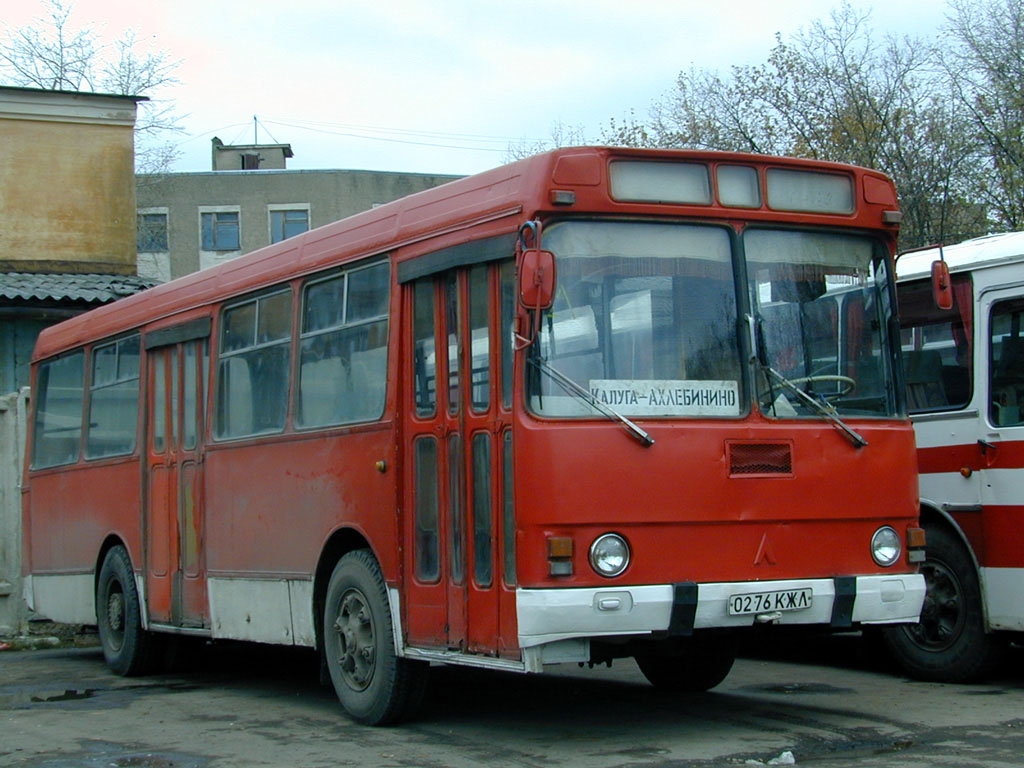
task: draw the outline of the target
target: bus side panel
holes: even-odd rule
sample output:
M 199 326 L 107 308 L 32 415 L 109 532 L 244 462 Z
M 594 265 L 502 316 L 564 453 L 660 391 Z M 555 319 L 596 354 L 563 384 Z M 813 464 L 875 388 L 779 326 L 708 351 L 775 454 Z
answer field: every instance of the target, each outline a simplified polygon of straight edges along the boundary
M 139 466 L 137 459 L 100 466 L 71 467 L 33 475 L 27 503 L 29 525 L 27 551 L 34 596 L 34 611 L 57 622 L 95 623 L 94 596 L 95 569 L 101 546 L 108 535 L 115 534 L 125 543 L 135 569 L 141 570 L 142 566 Z
M 205 479 L 207 519 L 206 562 L 210 582 L 211 620 L 214 636 L 287 643 L 307 635 L 312 623 L 311 581 L 324 544 L 333 531 L 350 526 L 366 537 L 389 583 L 395 584 L 399 578 L 396 485 L 393 430 L 386 426 L 369 431 L 294 439 L 281 439 L 212 447 L 205 456 Z M 383 473 L 374 465 L 382 459 L 387 465 Z M 292 601 L 290 612 L 278 603 Z

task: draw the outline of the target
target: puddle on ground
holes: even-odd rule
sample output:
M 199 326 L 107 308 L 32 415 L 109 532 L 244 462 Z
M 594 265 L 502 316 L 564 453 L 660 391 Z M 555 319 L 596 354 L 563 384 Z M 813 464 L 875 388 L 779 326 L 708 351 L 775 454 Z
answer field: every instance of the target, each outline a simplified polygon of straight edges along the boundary
M 855 693 L 853 689 L 828 685 L 820 683 L 780 683 L 778 684 L 769 684 L 745 686 L 741 689 L 747 691 L 786 694 L 844 694 Z
M 73 701 L 91 698 L 95 695 L 97 689 L 88 689 L 82 690 L 66 689 L 61 693 L 46 695 L 38 695 L 32 696 L 30 700 L 34 703 L 59 702 Z

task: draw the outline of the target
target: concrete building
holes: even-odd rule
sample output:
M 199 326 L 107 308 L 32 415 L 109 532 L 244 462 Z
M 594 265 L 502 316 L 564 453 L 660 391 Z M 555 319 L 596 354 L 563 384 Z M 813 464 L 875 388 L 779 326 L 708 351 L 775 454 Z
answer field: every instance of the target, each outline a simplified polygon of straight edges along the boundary
M 134 127 L 138 97 L 6 87 L 0 87 L 0 634 L 18 630 L 26 619 L 26 608 L 21 596 L 21 498 L 19 483 L 25 435 L 29 363 L 37 335 L 43 327 L 153 284 L 136 276 L 134 153 Z
M 120 297 L 122 290 L 136 291 L 153 283 L 136 281 L 134 154 L 134 127 L 138 97 L 6 87 L 0 87 L 0 238 L 0 395 L 28 384 L 28 362 L 37 334 L 43 327 Z
M 212 140 L 212 170 L 217 171 L 240 170 L 278 170 L 286 168 L 286 160 L 294 156 L 290 144 L 272 144 L 226 145 L 215 136 Z
M 81 272 L 135 275 L 133 244 L 135 223 L 134 156 L 133 133 L 138 97 L 0 87 L 0 230 L 0 272 Z
M 137 183 L 138 219 L 138 275 L 164 281 L 220 263 L 269 244 L 396 199 L 454 180 L 459 176 L 354 170 L 289 170 L 284 167 L 287 159 L 293 156 L 290 145 L 226 145 L 216 138 L 212 139 L 212 171 L 138 176 Z

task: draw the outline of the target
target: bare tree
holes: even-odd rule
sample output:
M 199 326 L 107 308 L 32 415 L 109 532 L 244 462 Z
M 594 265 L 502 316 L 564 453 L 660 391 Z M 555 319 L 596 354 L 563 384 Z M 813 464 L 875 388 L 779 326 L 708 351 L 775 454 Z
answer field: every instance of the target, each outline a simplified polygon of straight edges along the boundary
M 0 47 L 0 60 L 10 72 L 9 79 L 16 85 L 68 91 L 92 90 L 91 74 L 97 53 L 95 33 L 87 27 L 72 33 L 69 23 L 71 7 L 65 7 L 57 0 L 51 0 L 48 4 L 49 18 L 36 20 L 38 25 L 12 30 L 5 24 L 7 39 Z
M 938 75 L 934 50 L 922 41 L 889 37 L 880 42 L 873 37 L 868 17 L 845 2 L 826 20 L 817 20 L 787 42 L 779 37 L 766 62 L 756 66 L 734 67 L 726 78 L 712 71 L 692 69 L 679 75 L 675 88 L 652 107 L 649 122 L 611 123 L 603 139 L 629 143 L 791 155 L 858 164 L 883 170 L 896 180 L 905 216 L 902 242 L 905 247 L 936 241 L 950 241 L 987 230 L 983 207 L 969 203 L 970 174 L 974 172 L 975 146 L 966 127 L 964 111 L 950 101 L 947 81 Z
M 978 200 L 991 210 L 996 228 L 1024 230 L 1024 0 L 951 0 L 948 33 L 950 44 L 943 50 L 942 63 L 951 85 L 955 102 L 968 113 L 973 134 L 981 150 L 983 173 L 979 173 L 971 190 Z
M 156 98 L 161 89 L 176 83 L 173 73 L 180 62 L 170 60 L 165 52 L 140 51 L 141 46 L 134 32 L 130 31 L 111 45 L 104 45 L 91 25 L 75 29 L 71 21 L 73 5 L 59 0 L 46 0 L 47 15 L 24 27 L 15 29 L 4 25 L 5 39 L 0 42 L 0 79 L 11 85 L 69 91 L 88 91 L 147 97 L 148 101 L 140 102 L 136 130 L 136 167 L 139 172 L 156 173 L 167 169 L 178 155 L 173 143 L 165 137 L 182 129 L 172 103 Z
M 582 126 L 568 126 L 558 121 L 551 126 L 549 139 L 530 142 L 522 141 L 516 144 L 510 143 L 507 148 L 504 161 L 511 162 L 553 149 L 568 146 L 580 146 L 587 143 Z

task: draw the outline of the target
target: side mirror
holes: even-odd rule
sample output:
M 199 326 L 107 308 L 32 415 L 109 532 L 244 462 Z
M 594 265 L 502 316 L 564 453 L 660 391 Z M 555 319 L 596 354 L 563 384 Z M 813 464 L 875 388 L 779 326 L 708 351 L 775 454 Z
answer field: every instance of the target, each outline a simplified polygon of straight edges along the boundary
M 950 310 L 953 305 L 953 295 L 949 270 L 948 265 L 944 260 L 937 260 L 932 263 L 931 271 L 932 289 L 933 300 L 937 308 L 941 310 Z
M 523 252 L 519 276 L 519 287 L 520 301 L 524 307 L 533 310 L 549 309 L 553 303 L 556 281 L 555 257 L 551 251 L 535 249 L 528 249 Z

